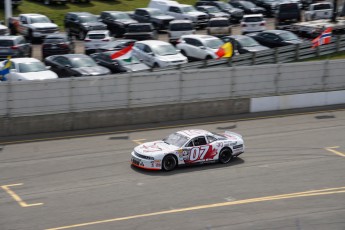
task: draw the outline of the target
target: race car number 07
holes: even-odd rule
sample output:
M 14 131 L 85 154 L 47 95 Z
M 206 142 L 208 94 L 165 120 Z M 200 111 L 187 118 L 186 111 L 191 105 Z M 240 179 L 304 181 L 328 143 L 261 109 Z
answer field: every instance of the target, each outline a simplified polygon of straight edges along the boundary
M 209 146 L 203 146 L 199 147 L 193 148 L 191 150 L 190 156 L 190 160 L 193 161 L 197 160 L 198 159 L 203 159 L 207 152 L 209 148 Z

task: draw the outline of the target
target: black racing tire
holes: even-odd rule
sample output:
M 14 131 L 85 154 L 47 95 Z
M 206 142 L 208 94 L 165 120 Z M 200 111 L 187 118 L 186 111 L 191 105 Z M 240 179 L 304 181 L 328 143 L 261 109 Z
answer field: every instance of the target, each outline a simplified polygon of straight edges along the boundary
M 170 154 L 170 155 L 165 156 L 162 162 L 162 169 L 165 171 L 171 171 L 175 169 L 177 165 L 177 160 L 174 156 Z
M 219 154 L 219 162 L 223 164 L 226 164 L 231 161 L 233 157 L 232 152 L 230 149 L 226 148 L 224 148 L 224 150 L 223 148 Z

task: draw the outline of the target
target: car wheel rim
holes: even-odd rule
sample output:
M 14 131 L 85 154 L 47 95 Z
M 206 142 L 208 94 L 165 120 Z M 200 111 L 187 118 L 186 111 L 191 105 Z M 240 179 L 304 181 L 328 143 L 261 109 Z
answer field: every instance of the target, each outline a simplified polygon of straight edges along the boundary
M 170 170 L 174 168 L 176 163 L 174 158 L 170 157 L 166 159 L 164 163 L 164 166 L 165 170 Z
M 224 152 L 222 153 L 220 159 L 221 157 L 221 162 L 226 163 L 229 161 L 230 161 L 231 157 L 231 153 L 230 155 L 228 152 Z

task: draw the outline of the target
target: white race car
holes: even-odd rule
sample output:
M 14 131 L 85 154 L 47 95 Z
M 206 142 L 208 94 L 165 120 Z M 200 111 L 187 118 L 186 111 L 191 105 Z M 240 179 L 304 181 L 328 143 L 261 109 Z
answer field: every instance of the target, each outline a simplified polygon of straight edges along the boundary
M 134 151 L 130 154 L 132 155 L 131 162 L 136 167 L 154 170 L 161 170 L 170 171 L 179 165 L 188 165 L 198 163 L 209 163 L 218 161 L 224 164 L 229 162 L 232 158 L 237 156 L 244 152 L 244 142 L 241 135 L 233 132 L 226 131 L 221 134 L 219 134 L 197 129 L 198 130 L 184 130 L 173 133 L 164 139 L 162 140 L 144 143 L 134 148 Z

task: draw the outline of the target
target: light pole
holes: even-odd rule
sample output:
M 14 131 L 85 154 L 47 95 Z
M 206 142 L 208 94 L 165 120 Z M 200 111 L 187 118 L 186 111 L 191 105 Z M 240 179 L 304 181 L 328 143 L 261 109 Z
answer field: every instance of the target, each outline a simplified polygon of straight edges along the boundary
M 333 12 L 331 20 L 331 22 L 336 22 L 337 16 L 338 2 L 338 0 L 334 0 L 333 3 L 334 7 L 333 8 Z
M 9 26 L 8 25 L 8 21 L 11 16 L 12 18 L 12 0 L 5 0 L 5 25 Z

